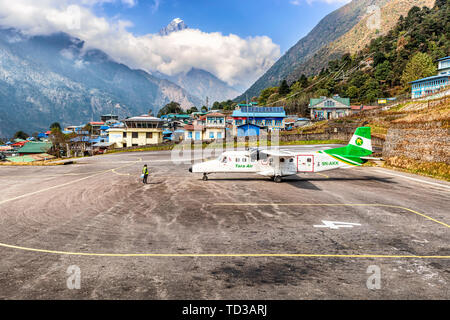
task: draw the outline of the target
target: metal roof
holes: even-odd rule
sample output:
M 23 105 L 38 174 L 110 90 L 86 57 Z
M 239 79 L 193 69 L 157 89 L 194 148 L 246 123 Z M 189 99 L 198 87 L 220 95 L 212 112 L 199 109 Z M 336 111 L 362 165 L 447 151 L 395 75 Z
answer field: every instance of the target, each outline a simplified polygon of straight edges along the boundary
M 100 142 L 96 143 L 92 146 L 95 147 L 108 147 L 116 143 L 114 142 Z
M 446 60 L 450 59 L 450 56 L 446 56 L 448 57 L 441 58 L 436 61 L 439 61 Z
M 21 148 L 16 152 L 21 153 L 45 153 L 52 147 L 52 143 L 48 142 L 28 142 Z
M 138 116 L 130 118 L 124 120 L 125 122 L 132 121 L 163 121 L 159 118 L 158 118 L 150 116 L 142 115 L 143 116 Z
M 438 76 L 433 76 L 420 79 L 410 82 L 411 84 L 418 83 L 426 81 L 433 80 L 441 78 L 450 78 L 450 75 L 436 75 Z
M 287 116 L 283 107 L 251 107 L 245 106 L 235 110 L 232 116 L 235 117 L 268 117 L 283 118 Z
M 350 106 L 350 99 L 348 98 L 343 98 L 336 96 L 327 98 L 329 97 L 314 98 L 310 99 L 310 107 L 314 107 L 316 105 L 329 99 L 334 100 L 343 104 L 347 106 Z

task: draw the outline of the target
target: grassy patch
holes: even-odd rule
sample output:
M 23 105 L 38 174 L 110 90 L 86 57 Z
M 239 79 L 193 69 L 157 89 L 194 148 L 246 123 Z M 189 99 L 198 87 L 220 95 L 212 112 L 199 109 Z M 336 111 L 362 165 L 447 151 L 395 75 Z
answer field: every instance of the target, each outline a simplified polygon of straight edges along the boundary
M 387 167 L 400 169 L 412 173 L 427 176 L 448 181 L 450 181 L 450 165 L 446 163 L 438 162 L 424 162 L 411 159 L 404 157 L 393 157 L 386 160 L 385 165 Z
M 53 161 L 44 161 L 24 162 L 11 162 L 8 161 L 4 162 L 0 162 L 0 166 L 53 166 L 64 165 L 64 163 L 60 162 L 56 163 Z
M 118 149 L 108 150 L 105 154 L 119 153 L 128 152 L 136 152 L 155 151 L 164 151 L 171 150 L 173 149 L 175 145 L 161 145 L 159 146 L 153 146 L 145 147 L 134 149 Z

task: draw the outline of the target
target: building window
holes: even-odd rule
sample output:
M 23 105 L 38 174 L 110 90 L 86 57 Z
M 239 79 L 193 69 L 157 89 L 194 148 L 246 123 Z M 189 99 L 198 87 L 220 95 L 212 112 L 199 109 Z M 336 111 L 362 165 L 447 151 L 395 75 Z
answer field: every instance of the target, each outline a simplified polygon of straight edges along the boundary
M 334 107 L 335 105 L 334 101 L 329 100 L 325 102 L 325 107 Z
M 210 139 L 214 139 L 214 132 L 210 132 L 210 136 L 209 134 Z
M 192 132 L 188 132 L 188 138 L 191 139 L 192 139 Z
M 222 133 L 218 132 L 217 135 L 217 139 L 222 139 Z
M 148 139 L 152 139 L 153 137 L 153 133 L 152 132 L 148 132 L 147 134 L 146 132 L 146 138 Z
M 132 132 L 132 137 L 133 139 L 137 139 L 138 137 L 138 132 Z

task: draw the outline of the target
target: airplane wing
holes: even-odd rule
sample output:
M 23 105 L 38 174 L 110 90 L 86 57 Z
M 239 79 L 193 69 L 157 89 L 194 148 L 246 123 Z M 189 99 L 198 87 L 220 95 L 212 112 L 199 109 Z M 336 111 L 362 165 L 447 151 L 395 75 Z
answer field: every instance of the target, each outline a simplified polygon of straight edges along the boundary
M 289 151 L 279 150 L 262 150 L 259 152 L 275 157 L 295 157 L 295 154 L 290 153 Z

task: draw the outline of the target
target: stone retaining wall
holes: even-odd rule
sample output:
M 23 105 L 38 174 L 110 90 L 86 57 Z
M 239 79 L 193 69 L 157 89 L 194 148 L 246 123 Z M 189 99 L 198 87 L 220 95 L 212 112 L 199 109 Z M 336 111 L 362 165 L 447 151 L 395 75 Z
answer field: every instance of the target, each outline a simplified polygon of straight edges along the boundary
M 411 128 L 411 124 L 400 124 L 389 129 L 386 138 L 383 150 L 383 157 L 386 159 L 400 156 L 419 161 L 434 162 L 441 162 L 450 164 L 450 129 L 443 126 L 441 122 L 429 122 L 421 124 L 414 124 L 414 128 Z

